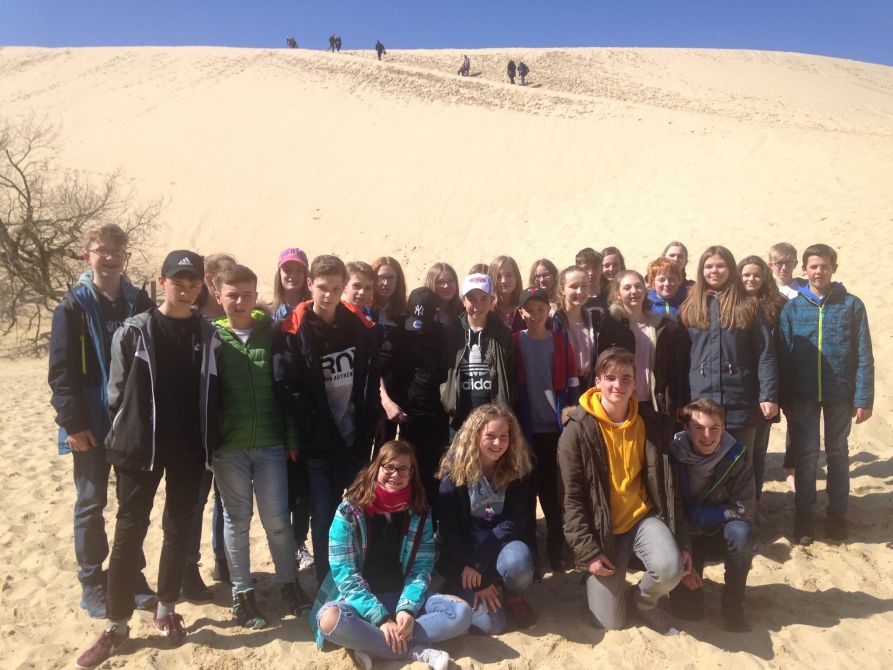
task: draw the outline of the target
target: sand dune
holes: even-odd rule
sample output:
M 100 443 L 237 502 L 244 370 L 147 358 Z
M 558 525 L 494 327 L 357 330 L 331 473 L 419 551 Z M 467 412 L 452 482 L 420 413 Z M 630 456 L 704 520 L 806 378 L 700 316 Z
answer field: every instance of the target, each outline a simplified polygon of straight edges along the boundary
M 128 48 L 48 49 L 0 47 L 0 81 L 6 117 L 38 113 L 61 125 L 60 165 L 102 175 L 121 167 L 141 198 L 165 198 L 165 227 L 147 253 L 153 270 L 167 249 L 188 245 L 206 253 L 228 249 L 268 280 L 280 248 L 298 244 L 311 255 L 332 251 L 348 259 L 390 254 L 400 258 L 413 282 L 436 260 L 448 260 L 462 272 L 472 263 L 510 252 L 525 270 L 536 257 L 547 256 L 563 267 L 582 246 L 618 245 L 632 267 L 641 268 L 674 237 L 686 241 L 694 256 L 709 243 L 724 242 L 740 257 L 787 239 L 800 249 L 815 241 L 828 241 L 840 250 L 840 278 L 867 302 L 878 361 L 875 417 L 851 436 L 853 541 L 845 546 L 792 547 L 783 536 L 790 522 L 792 500 L 779 480 L 782 432 L 773 434 L 763 525 L 749 593 L 754 633 L 729 635 L 714 627 L 718 604 L 678 639 L 664 640 L 638 628 L 604 635 L 587 625 L 582 594 L 573 575 L 552 577 L 532 589 L 541 620 L 531 631 L 455 642 L 448 647 L 462 667 L 579 668 L 608 663 L 623 666 L 880 667 L 893 651 L 893 589 L 890 585 L 893 476 L 890 376 L 893 303 L 878 283 L 893 246 L 893 68 L 807 55 L 745 51 L 640 49 L 491 49 L 471 51 L 472 77 L 456 77 L 462 51 L 391 51 L 381 64 L 371 51 L 334 54 L 307 51 L 206 48 Z M 56 456 L 44 360 L 0 362 L 0 451 L 5 457 L 0 499 L 8 518 L 0 527 L 0 650 L 9 668 L 67 667 L 98 629 L 79 608 L 70 525 L 73 492 L 69 460 Z M 177 651 L 162 650 L 145 617 L 135 617 L 136 644 L 109 667 L 168 668 L 349 667 L 345 653 L 317 654 L 304 624 L 288 621 L 268 631 L 244 633 L 230 624 L 225 589 L 217 586 L 215 605 L 182 607 L 194 636 Z M 268 555 L 257 532 L 255 558 L 263 602 L 275 601 Z M 503 68 L 510 57 L 530 65 L 529 88 L 508 85 Z M 154 528 L 146 544 L 153 576 L 161 537 Z M 712 566 L 708 592 L 716 597 L 722 570 Z

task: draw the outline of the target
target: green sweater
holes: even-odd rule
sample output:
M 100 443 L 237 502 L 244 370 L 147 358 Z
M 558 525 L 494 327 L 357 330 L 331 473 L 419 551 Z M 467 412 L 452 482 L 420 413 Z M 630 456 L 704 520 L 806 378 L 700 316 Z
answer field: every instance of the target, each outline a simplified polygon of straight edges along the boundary
M 222 344 L 218 351 L 217 359 L 220 393 L 221 439 L 215 452 L 222 453 L 286 444 L 286 428 L 284 415 L 273 390 L 272 361 L 272 320 L 260 310 L 254 310 L 252 317 L 254 326 L 245 344 L 229 326 L 227 318 L 223 317 L 214 321 Z

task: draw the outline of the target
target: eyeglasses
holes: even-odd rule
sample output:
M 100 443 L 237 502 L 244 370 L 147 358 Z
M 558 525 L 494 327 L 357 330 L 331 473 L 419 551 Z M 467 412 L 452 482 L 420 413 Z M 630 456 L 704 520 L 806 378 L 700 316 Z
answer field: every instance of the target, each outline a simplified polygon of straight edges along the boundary
M 781 260 L 770 263 L 770 267 L 771 266 L 779 268 L 785 267 L 786 268 L 791 268 L 796 265 L 796 261 L 792 260 Z
M 111 249 L 103 247 L 93 249 L 89 249 L 88 252 L 107 258 L 118 259 L 131 257 L 131 253 L 120 249 Z
M 390 476 L 391 475 L 397 474 L 401 477 L 406 477 L 412 472 L 412 468 L 408 466 L 395 466 L 391 464 L 385 464 L 380 466 L 384 473 Z
M 552 274 L 548 273 L 544 274 L 536 274 L 534 277 L 535 280 L 550 280 L 553 278 Z

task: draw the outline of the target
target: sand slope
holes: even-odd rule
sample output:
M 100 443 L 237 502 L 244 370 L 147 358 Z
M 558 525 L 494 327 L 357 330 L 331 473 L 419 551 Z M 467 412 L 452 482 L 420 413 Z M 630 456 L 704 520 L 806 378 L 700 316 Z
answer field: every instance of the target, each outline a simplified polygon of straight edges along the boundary
M 686 626 L 687 635 L 667 641 L 641 629 L 599 634 L 585 622 L 583 594 L 572 575 L 551 578 L 531 589 L 541 620 L 531 631 L 449 644 L 461 667 L 712 666 L 880 667 L 892 651 L 891 496 L 893 489 L 889 372 L 893 305 L 879 282 L 878 260 L 890 259 L 893 206 L 893 68 L 797 54 L 715 50 L 517 49 L 470 51 L 473 77 L 457 78 L 460 51 L 393 52 L 380 64 L 372 53 L 196 48 L 37 49 L 0 47 L 0 77 L 4 116 L 43 114 L 62 125 L 60 164 L 102 175 L 122 167 L 140 196 L 166 198 L 165 227 L 148 254 L 155 263 L 170 247 L 191 246 L 204 253 L 229 249 L 266 279 L 273 274 L 278 249 L 296 244 L 314 254 L 334 251 L 346 259 L 395 254 L 416 281 L 434 260 L 448 260 L 462 272 L 472 263 L 510 252 L 525 270 L 543 254 L 564 267 L 579 247 L 617 244 L 640 270 L 672 238 L 684 239 L 695 256 L 709 243 L 724 242 L 741 258 L 785 238 L 801 250 L 812 241 L 832 242 L 840 251 L 840 278 L 867 302 L 878 361 L 876 417 L 852 432 L 853 540 L 846 546 L 791 547 L 782 536 L 789 524 L 792 501 L 780 481 L 781 430 L 773 436 L 760 555 L 755 561 L 749 598 L 756 630 L 748 635 L 726 635 L 713 625 L 719 605 L 711 599 L 708 621 Z M 44 360 L 0 363 L 0 452 L 5 458 L 0 496 L 8 521 L 0 526 L 0 651 L 11 668 L 66 667 L 99 629 L 79 608 L 70 525 L 73 496 L 69 460 L 56 456 Z M 182 650 L 164 651 L 144 615 L 134 618 L 135 645 L 109 667 L 173 668 L 348 667 L 344 653 L 317 654 L 304 624 L 287 621 L 272 630 L 244 634 L 229 621 L 226 590 L 217 586 L 215 605 L 181 608 L 194 634 Z M 269 560 L 256 527 L 255 565 L 266 610 L 278 615 Z M 529 63 L 531 87 L 509 86 L 503 68 L 509 57 Z M 160 534 L 154 527 L 146 543 L 153 583 Z M 706 575 L 721 583 L 721 569 L 713 566 Z

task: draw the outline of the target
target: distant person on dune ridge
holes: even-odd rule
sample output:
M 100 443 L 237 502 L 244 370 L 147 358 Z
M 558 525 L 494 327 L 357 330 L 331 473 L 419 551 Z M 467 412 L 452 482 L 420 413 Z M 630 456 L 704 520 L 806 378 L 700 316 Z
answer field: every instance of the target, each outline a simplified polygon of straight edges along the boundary
M 517 71 L 520 79 L 520 85 L 526 86 L 526 78 L 529 72 L 528 66 L 522 61 L 518 65 Z
M 461 66 L 457 74 L 461 76 L 468 76 L 470 72 L 470 60 L 467 55 L 463 55 L 463 61 Z
M 340 35 L 336 36 L 335 35 L 334 43 L 334 47 L 335 51 L 340 52 L 342 45 L 342 39 Z
M 515 84 L 516 66 L 514 60 L 509 60 L 507 67 L 507 75 L 509 79 L 511 84 Z
M 331 33 L 328 39 L 329 46 L 329 50 L 334 53 L 335 51 L 336 38 L 334 34 L 335 33 Z
M 377 40 L 375 47 L 377 54 L 379 62 L 383 56 L 381 55 L 386 55 L 386 51 L 384 46 L 380 40 Z
M 296 40 L 293 36 L 289 36 L 291 37 L 286 38 L 287 48 L 294 49 L 298 47 Z

